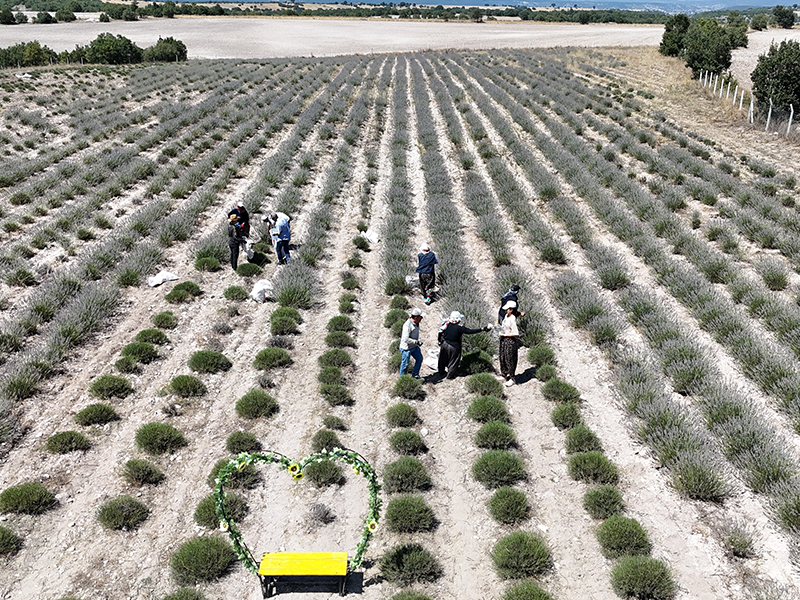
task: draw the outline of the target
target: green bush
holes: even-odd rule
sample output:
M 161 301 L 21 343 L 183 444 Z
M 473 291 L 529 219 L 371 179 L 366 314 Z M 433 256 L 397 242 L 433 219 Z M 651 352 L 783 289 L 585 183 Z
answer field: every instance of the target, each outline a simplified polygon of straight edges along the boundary
M 357 237 L 353 239 L 353 244 L 360 250 L 367 252 L 370 250 L 370 243 L 365 237 L 361 236 L 357 236 Z
M 203 350 L 194 352 L 188 361 L 188 367 L 194 371 L 205 373 L 215 373 L 229 370 L 232 366 L 231 361 L 226 357 L 222 353 L 210 350 Z
M 355 347 L 355 339 L 346 332 L 338 331 L 334 331 L 326 334 L 325 341 L 326 345 L 334 348 Z
M 671 600 L 677 591 L 677 587 L 667 566 L 660 561 L 644 556 L 628 556 L 620 559 L 614 566 L 611 573 L 611 582 L 613 590 L 622 598 L 636 598 L 640 600 Z
M 513 430 L 509 426 L 502 422 L 498 421 L 491 421 L 484 424 L 475 436 L 475 443 L 479 448 L 494 449 L 507 449 L 516 445 L 516 437 Z
M 591 452 L 578 453 L 571 456 L 568 463 L 568 473 L 573 479 L 589 483 L 606 484 L 615 484 L 618 480 L 619 475 L 617 467 L 610 461 L 600 451 L 589 451 Z
M 247 300 L 250 297 L 246 289 L 242 287 L 237 285 L 233 285 L 228 287 L 224 290 L 223 295 L 226 300 L 239 302 Z
M 593 431 L 583 424 L 578 424 L 567 431 L 565 441 L 565 449 L 568 454 L 572 454 L 580 452 L 598 451 L 602 452 L 602 445 L 599 439 Z
M 192 588 L 180 588 L 179 590 L 162 598 L 162 600 L 207 600 L 205 596 L 200 592 Z
M 474 350 L 463 354 L 460 370 L 468 374 L 487 373 L 494 372 L 491 355 L 483 350 Z
M 259 474 L 255 466 L 251 464 L 247 464 L 241 469 L 237 469 L 233 471 L 226 487 L 241 489 L 250 489 L 256 486 L 260 480 Z M 216 462 L 207 478 L 207 483 L 209 487 L 214 488 L 220 471 L 228 464 L 229 460 L 227 457 Z
M 352 405 L 354 402 L 349 390 L 345 386 L 336 384 L 322 384 L 320 387 L 320 392 L 324 399 L 332 406 L 347 406 Z
M 341 349 L 336 348 L 325 351 L 318 359 L 318 365 L 323 368 L 330 366 L 343 367 L 351 365 L 353 361 L 349 353 Z
M 383 324 L 385 328 L 391 328 L 395 323 L 399 322 L 403 323 L 409 318 L 409 314 L 405 310 L 398 308 L 392 309 L 385 315 Z M 399 297 L 405 299 L 405 298 L 401 296 Z
M 412 591 L 402 591 L 392 596 L 391 600 L 433 600 L 428 596 L 418 592 Z
M 507 590 L 500 599 L 502 600 L 553 600 L 553 597 L 532 581 L 525 581 L 515 585 Z
M 524 521 L 530 516 L 530 508 L 526 496 L 524 492 L 515 488 L 504 486 L 497 489 L 491 498 L 488 503 L 490 512 L 493 518 L 500 523 L 508 525 L 515 525 Z
M 177 325 L 177 319 L 174 314 L 170 311 L 164 311 L 157 314 L 152 317 L 152 321 L 155 326 L 161 329 L 174 329 Z
M 312 452 L 315 453 L 324 451 L 330 451 L 336 448 L 342 448 L 344 447 L 337 434 L 334 431 L 323 429 L 316 432 L 312 438 Z
M 77 413 L 74 418 L 76 423 L 83 426 L 102 425 L 112 421 L 119 420 L 119 416 L 113 407 L 107 404 L 100 403 L 96 403 L 88 406 Z
M 625 517 L 615 513 L 601 524 L 595 532 L 604 556 L 610 559 L 615 559 L 623 556 L 644 555 L 649 555 L 651 548 L 651 544 L 645 531 L 635 519 Z
M 506 536 L 497 542 L 492 551 L 491 556 L 500 577 L 506 579 L 521 579 L 540 576 L 552 567 L 552 559 L 549 551 L 542 538 L 529 532 L 517 531 Z
M 356 289 L 360 287 L 360 283 L 357 278 L 353 277 L 348 277 L 342 281 L 341 285 L 343 289 L 351 290 Z
M 140 363 L 147 364 L 155 360 L 159 357 L 157 350 L 153 344 L 144 342 L 134 342 L 125 346 L 121 351 L 121 355 L 126 358 L 130 358 Z
M 426 395 L 421 381 L 407 374 L 404 374 L 399 377 L 389 394 L 394 397 L 401 397 L 407 399 L 423 399 Z
M 201 396 L 207 393 L 207 388 L 200 380 L 193 376 L 189 375 L 178 375 L 172 379 L 169 385 L 169 391 L 183 398 Z
M 331 430 L 346 431 L 347 429 L 346 423 L 340 418 L 336 416 L 332 415 L 326 415 L 323 419 L 323 426 Z
M 237 266 L 236 272 L 239 276 L 246 277 L 252 277 L 261 274 L 262 268 L 256 264 L 247 262 Z
M 106 399 L 114 397 L 122 399 L 134 392 L 134 389 L 128 380 L 124 377 L 112 375 L 104 375 L 95 379 L 89 387 L 89 394 L 97 398 Z
M 0 526 L 0 557 L 7 558 L 17 553 L 22 546 L 22 539 L 19 537 L 6 527 Z
M 523 462 L 518 456 L 505 450 L 490 450 L 481 455 L 473 464 L 472 473 L 475 479 L 489 489 L 512 485 L 526 478 L 526 474 Z
M 170 561 L 172 575 L 179 585 L 193 585 L 199 582 L 207 582 L 215 580 L 226 574 L 233 566 L 237 559 L 236 554 L 228 542 L 216 536 L 196 537 L 185 543 L 175 552 Z
M 226 440 L 226 450 L 232 454 L 239 454 L 243 452 L 255 452 L 261 450 L 261 445 L 255 435 L 249 432 L 237 431 L 230 434 Z
M 140 427 L 135 434 L 135 443 L 139 448 L 152 455 L 161 455 L 167 453 L 173 453 L 178 449 L 188 444 L 187 440 L 177 429 L 170 425 L 165 423 L 151 422 Z
M 467 412 L 467 416 L 472 419 L 481 423 L 486 423 L 492 421 L 498 421 L 506 423 L 510 420 L 509 414 L 505 404 L 500 400 L 493 396 L 481 396 L 474 399 L 468 408 Z
M 407 586 L 417 583 L 433 582 L 442 575 L 442 568 L 434 556 L 419 544 L 410 543 L 398 546 L 390 550 L 380 559 L 379 564 L 382 576 L 388 581 L 403 586 Z
M 575 387 L 568 383 L 556 378 L 548 380 L 542 387 L 542 393 L 545 398 L 552 401 L 560 403 L 577 402 L 580 400 L 580 393 Z
M 189 302 L 193 299 L 193 296 L 187 291 L 176 287 L 164 296 L 166 301 L 172 304 L 179 304 Z
M 494 376 L 489 373 L 478 373 L 469 377 L 466 383 L 467 388 L 469 392 L 477 394 L 481 396 L 494 396 L 498 398 L 502 397 L 503 393 L 503 385 Z
M 277 401 L 263 390 L 255 388 L 249 391 L 237 401 L 235 408 L 237 414 L 241 417 L 249 419 L 254 419 L 263 417 L 268 418 L 274 415 L 278 410 L 278 405 Z
M 404 456 L 394 462 L 389 464 L 384 468 L 383 475 L 384 488 L 387 493 L 396 493 L 411 492 L 428 489 L 431 485 L 431 479 L 426 468 L 418 459 L 408 456 Z
M 415 431 L 408 429 L 403 429 L 392 434 L 389 440 L 390 445 L 392 449 L 400 454 L 409 455 L 415 455 L 427 452 L 428 449 L 421 437 Z
M 10 487 L 0 493 L 0 512 L 9 512 L 36 515 L 41 514 L 55 505 L 55 496 L 39 483 L 29 482 Z
M 53 453 L 62 454 L 68 453 L 74 451 L 81 451 L 88 450 L 91 446 L 89 439 L 82 433 L 70 430 L 56 433 L 47 439 L 46 446 L 46 450 Z
M 624 511 L 624 504 L 622 495 L 618 489 L 611 485 L 602 485 L 591 488 L 584 494 L 583 505 L 587 512 L 595 519 L 604 519 Z
M 387 410 L 386 416 L 387 422 L 390 427 L 410 427 L 418 423 L 419 421 L 417 410 L 413 407 L 405 403 L 398 403 Z
M 327 324 L 327 331 L 331 332 L 334 331 L 340 331 L 347 332 L 354 329 L 354 325 L 352 319 L 345 315 L 338 315 L 331 318 Z
M 122 495 L 103 504 L 99 510 L 97 516 L 98 520 L 104 527 L 114 530 L 135 530 L 142 522 L 148 518 L 150 511 L 148 507 L 137 499 L 127 495 Z
M 270 331 L 271 335 L 293 335 L 299 332 L 298 323 L 293 319 L 286 316 L 279 316 L 277 317 L 273 315 L 270 320 Z
M 119 371 L 123 373 L 140 373 L 142 369 L 138 362 L 132 358 L 128 357 L 124 357 L 116 361 L 114 367 Z
M 214 494 L 210 494 L 200 501 L 194 513 L 194 521 L 199 525 L 212 530 L 218 529 L 220 525 L 220 521 L 216 511 L 216 498 Z M 237 494 L 230 492 L 226 492 L 224 501 L 226 513 L 228 517 L 238 523 L 247 513 L 249 508 L 245 499 Z
M 312 483 L 318 487 L 322 487 L 341 484 L 344 479 L 341 467 L 333 461 L 327 460 L 316 461 L 306 466 L 304 470 L 305 475 L 309 478 Z
M 430 530 L 434 527 L 436 522 L 434 513 L 421 496 L 413 495 L 402 495 L 392 499 L 387 506 L 385 516 L 388 528 L 391 532 L 404 533 L 411 533 Z
M 301 313 L 295 308 L 286 306 L 282 306 L 277 308 L 272 312 L 270 316 L 270 320 L 278 318 L 290 318 L 298 324 L 303 324 L 303 319 Z
M 405 311 L 411 308 L 411 304 L 406 296 L 400 295 L 394 295 L 390 303 L 390 309 L 401 309 Z M 392 326 L 391 325 L 384 325 L 387 327 Z M 404 320 L 408 317 L 406 316 Z
M 156 345 L 166 345 L 171 342 L 164 332 L 159 329 L 145 329 L 136 334 L 135 340 L 137 342 L 148 343 Z
M 330 366 L 322 369 L 318 376 L 318 381 L 323 384 L 343 385 L 345 380 L 341 369 L 334 366 Z
M 557 377 L 557 371 L 555 367 L 551 365 L 543 365 L 537 369 L 535 375 L 538 380 L 545 382 L 549 381 Z
M 156 485 L 165 479 L 164 473 L 153 464 L 143 459 L 129 459 L 123 468 L 122 475 L 126 482 L 132 485 L 138 486 L 149 485 Z
M 557 364 L 555 354 L 551 347 L 547 345 L 537 345 L 531 347 L 528 351 L 528 360 L 534 369 L 537 369 L 542 366 L 547 365 L 554 366 Z
M 213 257 L 201 257 L 197 258 L 194 264 L 196 270 L 200 271 L 209 272 L 215 272 L 220 270 L 221 266 L 220 261 Z
M 551 413 L 551 419 L 554 425 L 560 429 L 568 429 L 574 427 L 582 422 L 579 405 L 576 403 L 565 403 L 555 406 Z
M 254 359 L 253 366 L 258 369 L 266 370 L 286 366 L 292 363 L 291 355 L 285 349 L 273 347 L 269 347 L 259 352 Z
M 753 524 L 747 521 L 735 519 L 731 519 L 719 523 L 714 529 L 727 553 L 731 556 L 739 558 L 751 558 L 755 556 L 755 543 L 757 535 L 757 529 Z

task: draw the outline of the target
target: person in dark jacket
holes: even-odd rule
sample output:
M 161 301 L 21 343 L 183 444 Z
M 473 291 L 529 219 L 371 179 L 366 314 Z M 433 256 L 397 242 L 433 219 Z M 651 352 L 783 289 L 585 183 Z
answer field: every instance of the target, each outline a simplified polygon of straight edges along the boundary
M 507 313 L 504 307 L 508 302 L 514 302 L 516 306 L 519 304 L 518 297 L 520 289 L 520 285 L 513 284 L 506 293 L 503 294 L 500 301 L 500 308 L 498 314 L 498 324 L 502 324 L 503 320 Z
M 228 217 L 228 233 L 231 265 L 235 272 L 237 268 L 238 264 L 239 249 L 241 244 L 245 243 L 241 235 L 241 229 L 238 223 L 238 215 L 233 214 Z
M 418 266 L 416 271 L 419 275 L 420 288 L 426 304 L 430 304 L 432 300 L 431 296 L 433 287 L 435 286 L 435 264 L 439 263 L 434 253 L 430 250 L 430 246 L 427 244 L 423 244 L 418 255 Z
M 464 317 L 457 311 L 453 311 L 448 319 L 441 327 L 439 333 L 439 339 L 440 349 L 438 361 L 438 372 L 441 377 L 447 377 L 447 379 L 453 379 L 456 377 L 461 360 L 462 354 L 462 339 L 464 334 L 468 335 L 490 330 L 492 326 L 488 325 L 484 328 L 471 329 L 460 325 Z
M 228 214 L 228 218 L 232 215 L 236 215 L 238 224 L 240 228 L 241 237 L 245 238 L 249 238 L 250 232 L 250 221 L 249 214 L 242 201 L 239 201 L 236 206 Z

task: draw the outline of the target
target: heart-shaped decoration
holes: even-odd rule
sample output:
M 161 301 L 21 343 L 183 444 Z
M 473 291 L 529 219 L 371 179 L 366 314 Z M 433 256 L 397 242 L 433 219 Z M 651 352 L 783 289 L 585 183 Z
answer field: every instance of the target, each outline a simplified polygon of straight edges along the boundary
M 361 455 L 354 451 L 340 448 L 335 448 L 329 451 L 325 450 L 305 457 L 295 462 L 278 452 L 266 452 L 242 453 L 232 459 L 219 471 L 214 490 L 216 505 L 216 512 L 219 517 L 221 528 L 228 532 L 236 554 L 249 571 L 258 574 L 258 563 L 247 547 L 235 522 L 227 514 L 225 508 L 225 487 L 235 471 L 244 469 L 247 465 L 268 464 L 280 464 L 296 481 L 302 479 L 305 467 L 312 463 L 327 460 L 335 460 L 344 462 L 350 465 L 356 475 L 362 475 L 367 481 L 369 496 L 369 505 L 360 541 L 353 556 L 348 562 L 348 570 L 352 571 L 360 567 L 365 552 L 371 538 L 377 527 L 380 511 L 381 501 L 379 496 L 380 488 L 375 470 Z

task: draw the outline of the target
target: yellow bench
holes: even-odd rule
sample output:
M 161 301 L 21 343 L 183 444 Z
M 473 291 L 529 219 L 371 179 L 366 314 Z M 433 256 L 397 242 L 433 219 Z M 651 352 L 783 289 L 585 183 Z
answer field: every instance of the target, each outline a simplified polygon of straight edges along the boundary
M 303 553 L 283 552 L 263 553 L 258 572 L 262 582 L 262 591 L 265 598 L 271 597 L 276 592 L 276 584 L 278 576 L 334 576 L 339 577 L 339 595 L 344 597 L 346 584 L 348 557 L 347 552 L 313 552 Z

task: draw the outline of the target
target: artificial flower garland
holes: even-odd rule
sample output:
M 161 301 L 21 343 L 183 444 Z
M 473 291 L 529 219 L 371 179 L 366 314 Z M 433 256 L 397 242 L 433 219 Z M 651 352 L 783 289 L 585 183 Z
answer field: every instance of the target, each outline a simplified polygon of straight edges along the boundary
M 326 460 L 340 460 L 350 465 L 356 475 L 362 475 L 367 481 L 369 496 L 369 506 L 361 538 L 356 548 L 355 555 L 349 560 L 348 570 L 352 571 L 360 567 L 368 544 L 377 528 L 380 512 L 381 500 L 379 496 L 380 488 L 376 471 L 358 452 L 340 448 L 334 448 L 309 455 L 296 462 L 277 452 L 268 452 L 240 453 L 237 457 L 233 458 L 219 471 L 214 488 L 216 514 L 219 516 L 221 529 L 227 531 L 238 557 L 249 571 L 257 575 L 259 564 L 247 547 L 235 522 L 226 514 L 224 487 L 236 471 L 240 471 L 248 465 L 279 463 L 296 480 L 302 479 L 304 475 L 303 471 L 309 464 Z

